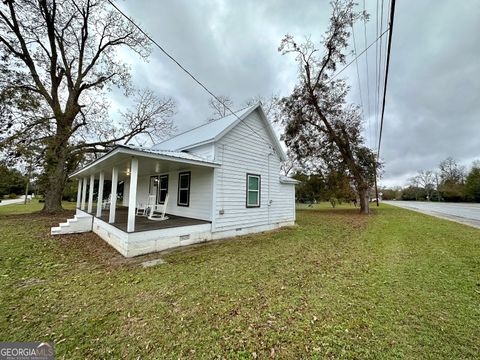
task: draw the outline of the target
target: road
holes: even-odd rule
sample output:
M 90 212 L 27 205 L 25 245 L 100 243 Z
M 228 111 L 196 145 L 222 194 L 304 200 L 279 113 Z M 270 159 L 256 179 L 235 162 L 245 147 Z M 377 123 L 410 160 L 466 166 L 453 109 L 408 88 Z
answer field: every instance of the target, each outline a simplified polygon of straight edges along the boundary
M 13 204 L 19 204 L 24 202 L 25 195 L 21 195 L 23 196 L 19 196 L 19 198 L 15 199 L 2 199 L 1 203 L 0 201 L 0 206 L 8 205 Z M 30 194 L 29 197 L 30 198 L 31 198 Z
M 475 227 L 480 228 L 480 204 L 466 203 L 454 203 L 432 202 L 404 201 L 384 201 L 384 203 L 416 211 L 430 215 L 458 222 Z

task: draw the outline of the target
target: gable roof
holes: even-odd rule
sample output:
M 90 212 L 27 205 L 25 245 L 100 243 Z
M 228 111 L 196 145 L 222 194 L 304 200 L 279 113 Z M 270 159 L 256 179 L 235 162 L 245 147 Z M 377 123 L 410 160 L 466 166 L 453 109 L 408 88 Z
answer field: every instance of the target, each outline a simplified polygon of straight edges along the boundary
M 162 150 L 182 150 L 208 143 L 215 140 L 216 137 L 238 120 L 238 119 L 233 113 L 224 117 L 220 118 L 190 129 L 174 136 L 160 143 L 153 145 L 151 149 Z M 251 112 L 252 108 L 257 107 L 254 105 L 236 112 L 234 113 L 242 119 L 246 114 Z
M 156 150 L 183 151 L 198 146 L 214 142 L 219 140 L 227 133 L 254 111 L 258 109 L 267 131 L 273 146 L 282 161 L 286 161 L 286 156 L 276 135 L 262 108 L 260 103 L 259 103 L 243 109 L 219 119 L 214 120 L 181 133 L 151 147 L 151 149 Z

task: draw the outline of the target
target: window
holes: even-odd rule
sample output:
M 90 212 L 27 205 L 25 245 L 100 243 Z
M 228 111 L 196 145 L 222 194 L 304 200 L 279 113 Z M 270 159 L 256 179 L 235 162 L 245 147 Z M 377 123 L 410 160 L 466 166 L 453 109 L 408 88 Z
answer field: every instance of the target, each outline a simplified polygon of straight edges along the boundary
M 161 175 L 159 178 L 158 198 L 158 200 L 157 200 L 159 204 L 164 204 L 168 191 L 168 175 Z
M 179 172 L 178 190 L 177 205 L 180 206 L 184 206 L 189 207 L 190 188 L 191 172 L 181 172 L 180 174 Z
M 247 173 L 246 196 L 246 207 L 260 207 L 260 198 L 261 180 L 260 175 L 248 174 Z

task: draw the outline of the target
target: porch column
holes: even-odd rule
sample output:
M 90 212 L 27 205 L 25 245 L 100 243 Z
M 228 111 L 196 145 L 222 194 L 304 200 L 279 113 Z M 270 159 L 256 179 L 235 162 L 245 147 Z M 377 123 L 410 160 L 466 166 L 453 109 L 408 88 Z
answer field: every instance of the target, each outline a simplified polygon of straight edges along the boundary
M 99 182 L 98 193 L 97 204 L 96 215 L 97 217 L 101 217 L 102 213 L 103 193 L 104 185 L 104 171 L 101 171 L 99 177 Z
M 92 213 L 93 206 L 93 202 L 94 184 L 95 176 L 93 173 L 90 177 L 89 193 L 88 204 L 87 212 L 90 213 Z
M 87 185 L 87 179 L 85 176 L 82 181 L 82 191 L 81 206 L 81 210 L 85 210 L 86 199 Z
M 128 215 L 127 232 L 133 232 L 135 229 L 135 225 L 136 203 L 137 183 L 138 177 L 138 159 L 132 157 L 131 164 L 130 175 L 129 196 Z
M 80 208 L 81 204 L 81 200 L 82 184 L 82 178 L 78 179 L 78 183 L 77 196 L 76 208 Z
M 112 178 L 111 183 L 112 181 L 111 187 L 110 204 L 109 219 L 109 223 L 114 223 L 115 221 L 116 206 L 117 196 L 118 171 L 118 167 L 113 167 L 112 172 Z

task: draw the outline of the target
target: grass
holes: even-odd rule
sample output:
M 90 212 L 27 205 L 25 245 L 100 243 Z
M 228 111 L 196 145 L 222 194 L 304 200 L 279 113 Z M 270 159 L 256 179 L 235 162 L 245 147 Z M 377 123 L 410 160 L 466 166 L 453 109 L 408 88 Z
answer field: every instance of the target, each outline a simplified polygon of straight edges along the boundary
M 347 204 L 333 210 L 324 204 L 298 212 L 298 227 L 198 246 L 162 255 L 168 264 L 144 269 L 138 263 L 156 255 L 126 260 L 92 234 L 49 237 L 49 227 L 60 220 L 33 213 L 20 215 L 15 205 L 0 207 L 0 341 L 26 341 L 54 339 L 56 355 L 60 358 L 262 358 L 273 356 L 281 358 L 477 358 L 480 351 L 480 230 L 385 205 L 368 217 L 360 216 Z
M 43 210 L 44 203 L 39 203 L 38 199 L 34 199 L 26 204 L 20 203 L 0 206 L 0 216 L 8 215 L 21 214 L 29 214 Z M 76 204 L 73 202 L 69 202 L 63 201 L 62 206 L 67 210 L 74 210 Z

